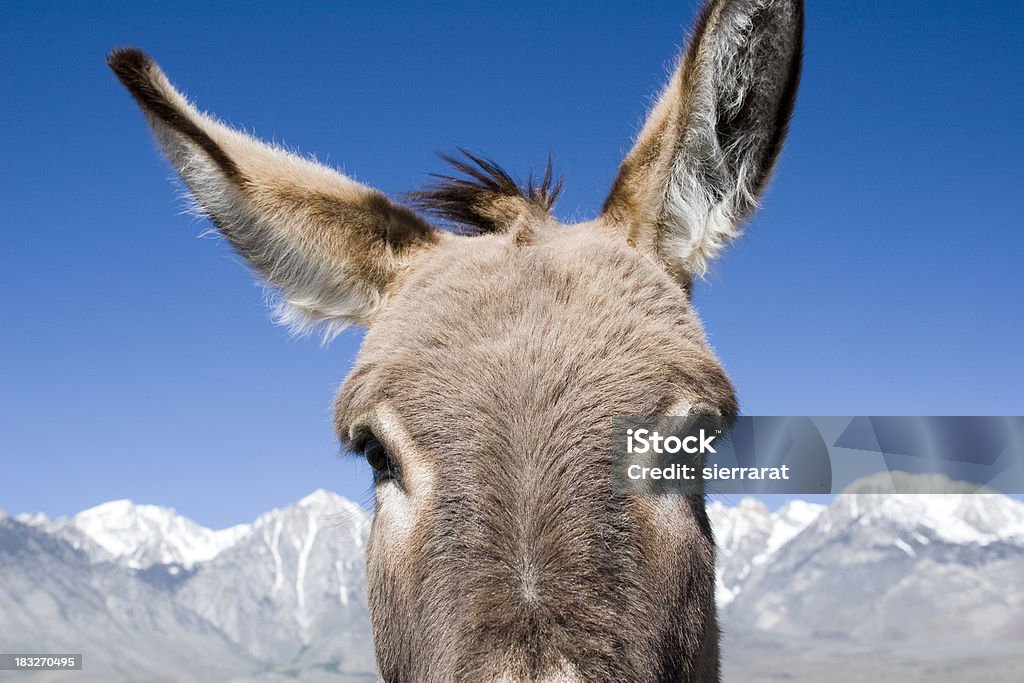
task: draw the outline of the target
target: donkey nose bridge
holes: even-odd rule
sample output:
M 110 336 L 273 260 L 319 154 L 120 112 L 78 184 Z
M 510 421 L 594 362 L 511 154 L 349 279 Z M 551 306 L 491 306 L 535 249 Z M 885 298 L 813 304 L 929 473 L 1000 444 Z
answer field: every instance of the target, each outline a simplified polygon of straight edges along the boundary
M 611 625 L 616 623 L 615 573 L 616 561 L 609 556 L 617 544 L 602 502 L 578 489 L 569 478 L 552 477 L 559 469 L 544 476 L 520 477 L 522 470 L 512 466 L 488 481 L 488 499 L 502 504 L 488 507 L 473 523 L 480 533 L 472 533 L 473 545 L 465 549 L 477 559 L 470 563 L 480 571 L 474 580 L 457 585 L 468 602 L 487 606 L 482 610 L 468 610 L 465 615 L 475 642 L 488 642 L 485 653 L 457 634 L 451 644 L 454 650 L 463 652 L 474 669 L 487 674 L 477 679 L 513 683 L 570 683 L 586 680 L 580 673 L 590 653 L 612 653 L 616 637 Z M 492 655 L 496 652 L 504 653 L 496 662 Z M 586 600 L 584 596 L 602 596 L 597 600 Z
M 562 661 L 556 668 L 539 675 L 533 676 L 525 676 L 509 675 L 499 676 L 493 679 L 497 683 L 583 683 L 583 679 L 576 667 L 566 661 Z
M 507 550 L 504 565 L 512 600 L 528 610 L 536 610 L 549 615 L 567 609 L 572 610 L 570 605 L 562 603 L 561 597 L 572 587 L 588 586 L 599 580 L 595 571 L 602 560 L 594 555 L 599 544 L 600 529 L 605 525 L 600 507 L 565 480 L 557 486 L 525 485 L 521 487 L 514 514 L 505 518 L 507 522 L 503 530 L 503 545 Z

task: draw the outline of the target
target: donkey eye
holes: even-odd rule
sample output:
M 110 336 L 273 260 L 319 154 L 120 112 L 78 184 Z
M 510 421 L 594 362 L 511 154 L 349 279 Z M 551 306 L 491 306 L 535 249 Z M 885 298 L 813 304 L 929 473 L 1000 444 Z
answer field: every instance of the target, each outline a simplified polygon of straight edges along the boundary
M 390 477 L 393 469 L 391 459 L 386 449 L 376 438 L 370 437 L 362 444 L 361 450 L 363 455 L 373 471 L 375 480 Z

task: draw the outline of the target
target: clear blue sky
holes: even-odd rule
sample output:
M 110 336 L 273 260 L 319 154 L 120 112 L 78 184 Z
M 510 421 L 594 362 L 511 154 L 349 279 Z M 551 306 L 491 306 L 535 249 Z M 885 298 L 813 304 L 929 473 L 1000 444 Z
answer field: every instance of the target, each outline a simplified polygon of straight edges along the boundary
M 196 237 L 207 227 L 188 218 L 138 111 L 102 62 L 109 49 L 131 43 L 147 49 L 201 106 L 244 128 L 319 157 L 390 193 L 416 188 L 441 167 L 434 153 L 462 145 L 492 156 L 520 175 L 542 163 L 550 149 L 568 184 L 556 212 L 564 219 L 593 217 L 654 93 L 664 80 L 696 3 L 357 3 L 209 6 L 205 3 L 48 3 L 7 1 L 0 5 L 0 154 L 2 331 L 0 335 L 0 508 L 63 515 L 118 496 L 168 506 L 213 527 L 243 521 L 323 486 L 367 503 L 370 477 L 363 465 L 337 459 L 328 407 L 361 339 L 354 331 L 322 349 L 316 339 L 293 339 L 269 323 L 259 289 L 223 243 Z M 1021 269 L 1024 253 L 1024 82 L 1024 3 L 908 0 L 897 2 L 810 2 L 804 77 L 789 142 L 761 212 L 696 293 L 696 302 L 748 414 L 1019 414 L 1024 413 L 1024 296 Z

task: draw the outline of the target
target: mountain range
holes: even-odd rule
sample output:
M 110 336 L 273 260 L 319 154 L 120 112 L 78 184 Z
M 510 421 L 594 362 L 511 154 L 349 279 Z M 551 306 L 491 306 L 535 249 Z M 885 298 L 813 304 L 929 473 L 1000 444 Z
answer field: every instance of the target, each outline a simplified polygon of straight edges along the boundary
M 370 518 L 362 506 L 320 489 L 292 505 L 267 512 L 251 523 L 214 532 L 166 508 L 113 500 L 68 518 L 50 519 L 40 514 L 0 515 L 0 649 L 9 652 L 82 652 L 85 666 L 74 681 L 322 681 L 373 681 L 375 676 L 363 571 Z M 773 513 L 758 499 L 746 498 L 731 506 L 715 500 L 708 508 L 718 545 L 717 593 L 724 638 L 725 680 L 821 680 L 822 670 L 838 657 L 847 662 L 848 681 L 900 671 L 900 680 L 915 681 L 915 672 L 929 670 L 932 680 L 1000 680 L 1002 668 L 1021 666 L 1024 658 L 1015 654 L 1024 640 L 1024 503 L 1001 495 L 957 492 L 939 495 L 894 494 L 870 479 L 825 506 L 792 499 Z M 67 673 L 37 673 L 24 680 L 66 680 Z M 889 665 L 879 651 L 896 652 L 900 655 Z

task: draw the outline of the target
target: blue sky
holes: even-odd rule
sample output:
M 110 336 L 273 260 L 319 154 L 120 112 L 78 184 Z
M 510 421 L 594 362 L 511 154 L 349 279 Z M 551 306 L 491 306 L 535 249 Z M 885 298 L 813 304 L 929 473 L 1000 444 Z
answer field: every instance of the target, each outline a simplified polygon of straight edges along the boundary
M 270 323 L 258 288 L 224 243 L 196 237 L 207 227 L 188 217 L 139 113 L 102 62 L 108 49 L 129 43 L 145 48 L 199 105 L 242 127 L 328 161 L 392 194 L 417 187 L 441 167 L 434 153 L 464 146 L 484 152 L 522 176 L 551 152 L 568 185 L 556 211 L 563 220 L 593 217 L 688 28 L 696 3 L 361 3 L 357 4 L 57 3 L 8 1 L 0 5 L 0 90 L 3 328 L 0 338 L 0 508 L 64 515 L 115 497 L 169 506 L 211 527 L 240 522 L 322 486 L 367 503 L 370 478 L 363 464 L 338 459 L 328 414 L 332 395 L 350 367 L 361 336 L 351 331 L 324 349 L 316 339 L 293 339 Z M 908 0 L 903 2 L 809 3 L 804 77 L 790 138 L 762 211 L 696 292 L 697 307 L 749 414 L 1021 414 L 1024 410 L 1024 293 L 1022 289 L 1024 121 L 1024 4 Z

